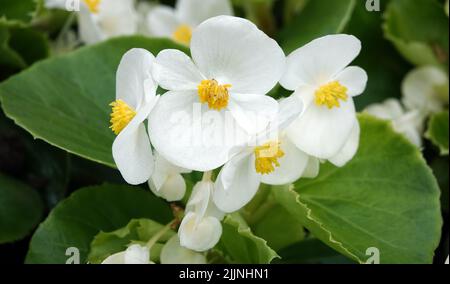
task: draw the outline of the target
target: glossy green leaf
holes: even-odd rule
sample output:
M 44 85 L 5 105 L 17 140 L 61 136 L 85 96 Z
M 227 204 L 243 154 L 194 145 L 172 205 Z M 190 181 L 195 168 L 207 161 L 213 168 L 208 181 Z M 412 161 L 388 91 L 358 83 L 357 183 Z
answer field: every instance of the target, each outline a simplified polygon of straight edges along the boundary
M 156 198 L 153 194 L 138 187 L 124 186 L 104 185 L 95 187 L 89 187 L 77 191 L 57 206 L 39 227 L 32 238 L 26 261 L 28 263 L 65 263 L 70 256 L 66 256 L 66 249 L 73 247 L 79 250 L 81 263 L 85 263 L 88 256 L 91 242 L 99 232 L 110 232 L 124 227 L 133 219 L 144 218 L 153 220 L 162 224 L 170 222 L 172 218 L 171 210 L 165 202 Z
M 361 131 L 361 139 L 357 156 L 343 168 L 338 168 L 328 164 L 322 165 L 319 177 L 311 180 L 305 179 L 301 180 L 291 187 L 283 187 L 274 191 L 276 197 L 286 209 L 297 217 L 308 230 L 325 243 L 353 260 L 363 263 L 370 257 L 366 253 L 368 248 L 374 247 L 379 250 L 381 263 L 431 263 L 440 238 L 442 222 L 439 197 L 440 193 L 437 182 L 418 149 L 412 145 L 402 136 L 394 132 L 390 125 L 364 114 L 360 117 Z
M 186 50 L 169 40 L 161 39 L 151 39 L 137 36 L 133 37 L 118 38 L 93 46 L 83 48 L 65 56 L 54 58 L 39 63 L 18 75 L 11 78 L 0 85 L 0 98 L 5 114 L 35 137 L 75 154 L 113 167 L 114 165 L 111 152 L 112 143 L 115 137 L 109 128 L 110 112 L 109 103 L 115 99 L 115 75 L 118 64 L 124 53 L 132 48 L 144 48 L 156 54 L 161 50 L 167 48 L 177 48 Z
M 447 111 L 436 114 L 433 115 L 430 120 L 428 125 L 428 129 L 426 135 L 426 137 L 432 141 L 435 145 L 439 147 L 442 155 L 449 155 L 449 111 Z
M 43 213 L 43 203 L 37 191 L 20 182 L 0 174 L 0 244 L 11 242 L 22 239 L 29 234 L 34 227 L 38 224 L 42 217 Z
M 392 0 L 388 5 L 385 15 L 385 21 L 384 26 L 385 35 L 396 47 L 403 56 L 412 63 L 418 65 L 424 65 L 448 63 L 449 45 L 449 37 L 448 18 L 444 11 L 442 4 L 435 0 Z
M 248 226 L 239 214 L 236 213 L 231 215 L 227 215 L 222 223 L 223 227 L 223 233 L 220 241 L 216 248 L 216 249 L 220 250 L 227 260 L 233 263 L 248 264 L 269 264 L 274 258 L 278 257 L 277 253 L 267 245 L 267 242 L 263 239 L 255 235 Z
M 101 232 L 97 234 L 91 244 L 90 251 L 88 258 L 89 263 L 97 264 L 100 263 L 110 255 L 126 250 L 128 245 L 136 243 L 144 245 L 155 235 L 164 228 L 164 226 L 154 221 L 147 219 L 136 219 L 130 221 L 126 226 L 112 232 Z M 174 231 L 169 231 L 161 237 L 156 244 L 152 246 L 150 253 L 152 261 L 159 261 L 159 251 L 162 247 L 162 244 L 168 241 L 175 233 Z
M 337 0 L 333 1 L 325 0 L 312 0 L 314 1 L 309 1 L 303 9 L 302 12 L 295 16 L 289 24 L 282 29 L 279 35 L 279 41 L 285 52 L 289 53 L 309 42 L 319 37 L 331 34 L 341 33 L 345 28 L 349 21 L 356 3 L 356 0 Z

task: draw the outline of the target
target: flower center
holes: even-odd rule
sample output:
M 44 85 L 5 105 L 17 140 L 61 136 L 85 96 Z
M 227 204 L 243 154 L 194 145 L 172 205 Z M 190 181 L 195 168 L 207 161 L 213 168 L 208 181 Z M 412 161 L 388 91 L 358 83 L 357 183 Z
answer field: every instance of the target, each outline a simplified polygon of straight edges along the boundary
M 192 28 L 188 25 L 182 24 L 174 31 L 173 35 L 173 39 L 177 42 L 187 45 L 190 43 L 192 35 Z
M 325 105 L 330 109 L 334 107 L 340 107 L 339 99 L 344 100 L 342 101 L 347 101 L 348 97 L 347 93 L 348 89 L 337 81 L 333 81 L 320 87 L 315 93 L 315 101 L 316 105 L 320 106 Z
M 255 168 L 257 173 L 264 174 L 269 174 L 273 172 L 275 168 L 280 166 L 278 159 L 284 156 L 285 154 L 280 147 L 280 142 L 276 141 L 272 141 L 262 145 L 263 146 L 257 146 L 254 150 L 256 158 L 255 161 Z
M 131 120 L 135 117 L 136 113 L 134 110 L 123 101 L 119 99 L 111 103 L 110 105 L 112 108 L 111 119 L 110 121 L 111 125 L 110 127 L 115 134 L 117 135 L 128 125 Z
M 232 86 L 229 84 L 219 85 L 216 80 L 212 79 L 213 80 L 203 80 L 198 87 L 198 92 L 201 103 L 208 103 L 209 109 L 220 110 L 227 107 L 229 99 L 229 94 L 228 89 Z
M 101 0 L 83 0 L 84 2 L 88 7 L 91 13 L 97 14 L 99 11 L 99 7 Z

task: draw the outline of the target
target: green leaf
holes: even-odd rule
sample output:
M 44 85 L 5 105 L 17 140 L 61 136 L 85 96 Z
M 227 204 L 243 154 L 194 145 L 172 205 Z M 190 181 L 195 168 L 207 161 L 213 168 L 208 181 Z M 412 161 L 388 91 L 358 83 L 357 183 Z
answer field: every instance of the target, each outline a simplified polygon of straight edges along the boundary
M 172 218 L 171 210 L 164 201 L 156 198 L 153 194 L 138 187 L 107 185 L 93 187 L 89 187 L 77 191 L 57 206 L 40 226 L 32 238 L 26 261 L 28 263 L 65 263 L 68 258 L 65 254 L 68 248 L 75 247 L 79 250 L 81 263 L 85 263 L 88 256 L 91 242 L 99 232 L 110 232 L 126 226 L 130 220 L 140 218 L 147 218 L 163 224 L 168 223 Z
M 325 243 L 353 260 L 363 263 L 370 257 L 366 253 L 368 248 L 375 247 L 379 249 L 381 263 L 432 263 L 434 251 L 439 244 L 442 222 L 439 197 L 440 193 L 437 182 L 418 149 L 409 143 L 402 135 L 395 133 L 389 124 L 363 114 L 359 119 L 361 126 L 361 138 L 358 153 L 344 168 L 337 168 L 328 163 L 321 166 L 320 176 L 311 180 L 303 179 L 291 187 L 283 187 L 274 191 L 276 198 L 286 209 L 297 217 L 308 230 Z
M 42 217 L 43 213 L 43 204 L 39 195 L 35 190 L 20 182 L 0 174 L 0 244 L 11 242 L 22 239 L 29 234 L 34 227 L 38 224 Z
M 433 115 L 430 120 L 428 125 L 428 129 L 425 135 L 430 140 L 437 146 L 438 146 L 442 155 L 448 155 L 449 153 L 449 110 Z
M 390 39 L 401 54 L 412 63 L 416 65 L 435 65 L 444 63 L 448 63 L 449 45 L 449 38 L 448 19 L 441 4 L 435 0 L 417 0 L 413 1 L 407 0 L 392 0 L 388 5 L 385 15 L 385 22 L 383 26 L 386 38 Z
M 13 68 L 17 70 L 21 69 L 26 67 L 26 63 L 22 57 L 15 51 L 9 46 L 9 43 L 11 35 L 8 28 L 0 25 L 0 66 L 4 66 L 9 68 Z
M 286 53 L 289 53 L 309 42 L 319 37 L 331 34 L 339 33 L 343 31 L 350 19 L 356 3 L 356 0 L 337 0 L 333 1 L 325 0 L 314 0 L 308 2 L 300 14 L 294 17 L 290 23 L 280 32 L 279 39 L 280 44 Z
M 242 218 L 241 216 L 236 213 L 231 215 L 226 216 L 223 222 L 223 233 L 220 241 L 216 248 L 221 251 L 224 256 L 231 262 L 245 264 L 269 264 L 274 258 L 278 257 L 277 253 L 268 246 L 265 240 L 253 234 L 251 230 Z
M 41 3 L 41 0 L 0 0 L 0 24 L 15 25 L 24 25 L 29 23 L 35 16 L 37 11 L 40 7 Z
M 127 50 L 138 47 L 147 49 L 154 54 L 165 48 L 176 48 L 186 50 L 167 39 L 151 39 L 137 36 L 133 37 L 117 38 L 97 45 L 84 48 L 64 56 L 44 61 L 0 84 L 0 98 L 5 114 L 35 137 L 82 157 L 114 167 L 111 151 L 112 143 L 115 137 L 109 128 L 110 112 L 109 103 L 115 99 L 115 74 L 120 59 Z
M 98 264 L 111 255 L 125 250 L 132 243 L 137 243 L 144 245 L 155 235 L 165 227 L 158 223 L 148 219 L 136 219 L 131 221 L 124 227 L 112 232 L 101 232 L 97 234 L 91 244 L 90 252 L 88 258 L 89 263 Z M 159 254 L 156 247 L 162 247 L 162 243 L 166 242 L 176 233 L 173 231 L 169 231 L 161 237 L 151 250 L 151 254 L 152 261 L 159 261 Z

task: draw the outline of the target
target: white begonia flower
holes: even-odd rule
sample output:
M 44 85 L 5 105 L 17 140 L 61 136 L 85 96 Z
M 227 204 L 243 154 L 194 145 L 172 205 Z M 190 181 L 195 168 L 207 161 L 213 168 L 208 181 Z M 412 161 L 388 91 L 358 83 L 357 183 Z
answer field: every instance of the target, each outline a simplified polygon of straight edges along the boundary
M 186 190 L 186 184 L 184 179 L 181 173 L 189 173 L 192 171 L 178 167 L 170 163 L 163 157 L 157 153 L 155 153 L 155 165 L 153 173 L 148 182 L 150 188 L 154 194 L 158 196 L 163 198 L 169 202 L 179 201 L 184 197 Z
M 194 30 L 191 42 L 191 52 L 193 60 L 179 50 L 164 50 L 158 54 L 153 69 L 153 76 L 161 87 L 169 91 L 163 96 L 149 119 L 149 133 L 155 149 L 172 163 L 187 168 L 198 171 L 208 171 L 223 165 L 229 158 L 229 152 L 238 141 L 234 139 L 228 144 L 226 136 L 230 133 L 239 132 L 256 133 L 265 128 L 278 112 L 278 103 L 272 98 L 265 95 L 276 85 L 284 70 L 285 56 L 278 44 L 266 35 L 248 20 L 229 16 L 219 16 L 205 21 Z M 236 126 L 230 127 L 229 119 Z
M 199 252 L 204 252 L 214 247 L 219 242 L 222 232 L 222 227 L 220 221 L 224 218 L 224 213 L 217 208 L 212 200 L 212 197 L 214 193 L 214 183 L 208 178 L 195 185 L 193 191 L 186 207 L 186 214 L 179 228 L 178 234 L 181 246 Z
M 138 17 L 135 8 L 135 0 L 81 0 L 79 7 L 75 6 L 76 1 L 66 0 L 46 0 L 45 5 L 48 8 L 55 8 L 64 9 L 72 11 L 79 8 L 78 15 L 79 35 L 82 41 L 87 44 L 92 44 L 112 37 L 135 34 L 138 27 Z
M 180 241 L 178 235 L 174 235 L 164 246 L 161 252 L 160 259 L 161 264 L 206 264 L 207 262 L 206 257 L 203 253 L 199 253 L 183 247 L 180 245 Z
M 155 264 L 150 261 L 150 251 L 148 247 L 143 246 L 136 244 L 130 246 L 124 251 L 114 254 L 106 258 L 101 264 Z
M 352 66 L 346 67 L 359 55 L 361 48 L 361 43 L 355 36 L 341 34 L 328 36 L 317 39 L 288 55 L 286 72 L 280 82 L 286 89 L 294 91 L 304 102 L 305 111 L 287 130 L 288 136 L 298 148 L 310 155 L 325 160 L 332 160 L 338 155 L 339 163 L 350 158 L 342 156 L 343 151 L 350 154 L 357 151 L 348 151 L 345 146 L 354 148 L 354 141 L 349 141 L 350 137 L 359 132 L 359 128 L 354 105 L 353 98 L 364 92 L 368 78 L 366 72 L 359 67 Z
M 147 23 L 149 32 L 156 36 L 167 37 L 171 38 L 175 41 L 182 44 L 189 45 L 192 35 L 193 30 L 201 23 L 206 20 L 213 17 L 223 15 L 232 15 L 233 13 L 229 0 L 178 0 L 174 9 L 167 6 L 161 5 L 152 9 L 147 16 Z
M 391 121 L 394 130 L 406 136 L 412 143 L 418 147 L 421 147 L 422 145 L 421 133 L 423 132 L 423 126 L 425 117 L 415 110 L 406 112 L 398 99 L 388 99 L 382 103 L 378 104 L 373 104 L 367 107 L 364 111 L 370 114 L 381 119 Z
M 271 123 L 268 129 L 255 138 L 256 146 L 243 145 L 235 156 L 228 162 L 222 168 L 216 181 L 213 199 L 218 208 L 223 211 L 228 213 L 236 211 L 246 205 L 255 195 L 259 187 L 261 182 L 273 185 L 282 185 L 291 183 L 297 180 L 301 177 L 313 177 L 317 176 L 319 168 L 319 160 L 309 156 L 305 153 L 297 148 L 283 132 L 283 129 L 299 116 L 303 109 L 301 100 L 295 95 L 281 101 L 279 115 L 275 121 Z
M 402 96 L 403 94 L 402 102 L 408 110 L 417 110 L 426 116 L 443 110 L 445 105 L 448 105 L 449 101 L 449 82 L 448 75 L 438 67 L 430 66 L 426 66 L 417 68 L 410 72 L 405 78 L 402 85 Z
M 159 96 L 156 96 L 157 84 L 152 80 L 151 71 L 154 60 L 154 56 L 146 50 L 142 49 L 130 49 L 123 57 L 119 65 L 116 76 L 116 100 L 111 104 L 112 108 L 111 119 L 111 128 L 117 136 L 112 147 L 113 158 L 118 168 L 126 182 L 134 185 L 146 182 L 150 177 L 154 168 L 154 163 L 150 141 L 144 123 L 158 100 Z

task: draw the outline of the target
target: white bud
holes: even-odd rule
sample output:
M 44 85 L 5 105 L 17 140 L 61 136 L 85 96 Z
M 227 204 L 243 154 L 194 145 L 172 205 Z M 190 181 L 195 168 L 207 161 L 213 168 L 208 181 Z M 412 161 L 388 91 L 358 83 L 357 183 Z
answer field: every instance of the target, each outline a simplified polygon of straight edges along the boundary
M 204 254 L 193 251 L 183 247 L 180 245 L 180 241 L 178 235 L 175 235 L 166 243 L 161 252 L 160 261 L 161 259 L 161 264 L 206 264 L 206 258 Z

